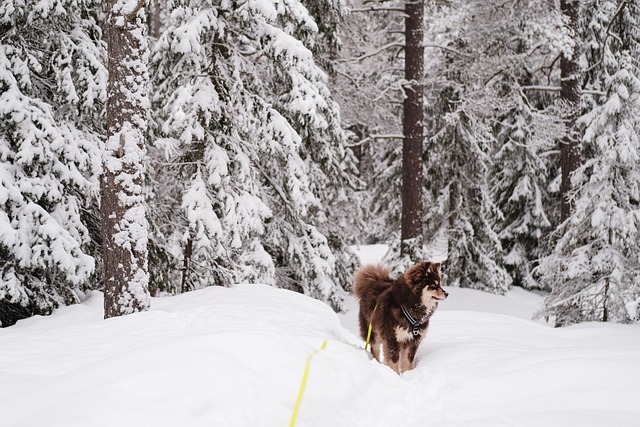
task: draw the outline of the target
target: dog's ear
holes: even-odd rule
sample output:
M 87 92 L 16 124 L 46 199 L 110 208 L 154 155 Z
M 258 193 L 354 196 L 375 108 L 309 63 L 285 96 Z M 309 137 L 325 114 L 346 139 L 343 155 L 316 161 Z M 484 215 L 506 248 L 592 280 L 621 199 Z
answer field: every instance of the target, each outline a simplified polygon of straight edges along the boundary
M 442 273 L 441 272 L 441 263 L 432 263 L 431 266 L 432 269 L 438 274 Z
M 426 267 L 425 275 L 429 273 L 436 272 L 434 273 L 440 274 L 441 270 L 441 264 L 439 263 L 433 263 L 425 261 L 423 261 L 427 268 Z

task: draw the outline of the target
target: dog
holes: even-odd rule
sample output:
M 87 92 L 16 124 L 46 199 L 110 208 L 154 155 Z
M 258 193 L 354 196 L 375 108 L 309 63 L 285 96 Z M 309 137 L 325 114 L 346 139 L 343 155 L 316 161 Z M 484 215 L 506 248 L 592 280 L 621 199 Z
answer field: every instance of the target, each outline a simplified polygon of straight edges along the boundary
M 361 336 L 366 341 L 370 323 L 371 325 L 371 352 L 376 361 L 381 362 L 381 346 L 384 353 L 384 363 L 399 374 L 413 369 L 415 355 L 420 343 L 426 334 L 430 318 L 441 301 L 447 298 L 448 294 L 441 288 L 440 264 L 422 261 L 407 270 L 404 274 L 394 280 L 389 277 L 390 270 L 382 265 L 366 265 L 356 271 L 353 280 L 353 292 L 359 300 L 359 323 Z

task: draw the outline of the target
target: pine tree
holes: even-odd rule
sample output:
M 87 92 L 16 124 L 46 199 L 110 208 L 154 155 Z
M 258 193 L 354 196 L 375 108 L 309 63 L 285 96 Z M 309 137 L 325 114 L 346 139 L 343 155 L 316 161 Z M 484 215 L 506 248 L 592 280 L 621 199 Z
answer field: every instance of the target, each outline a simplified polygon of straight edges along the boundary
M 422 257 L 423 239 L 423 187 L 424 183 L 422 162 L 424 135 L 424 92 L 423 88 L 424 66 L 424 0 L 416 0 L 405 3 L 405 38 L 404 59 L 405 81 L 403 85 L 404 96 L 403 105 L 403 117 L 402 186 L 401 198 L 402 204 L 401 231 L 401 254 L 407 256 L 414 262 L 418 262 Z
M 560 8 L 565 18 L 571 34 L 571 48 L 563 50 L 560 60 L 560 80 L 561 92 L 560 96 L 566 124 L 566 132 L 560 143 L 560 150 L 561 158 L 560 163 L 562 172 L 561 183 L 561 218 L 564 222 L 573 211 L 573 189 L 572 176 L 579 167 L 582 161 L 580 138 L 576 125 L 576 121 L 580 114 L 580 103 L 582 79 L 579 60 L 581 47 L 580 29 L 579 27 L 581 7 L 581 0 L 560 0 Z
M 105 67 L 106 47 L 101 38 L 101 4 L 92 0 L 41 2 L 35 8 L 33 3 L 5 0 L 0 5 L 0 132 L 0 322 L 3 326 L 10 325 L 20 318 L 35 314 L 46 314 L 59 305 L 78 302 L 85 291 L 95 286 L 92 276 L 95 264 L 97 231 L 96 211 L 97 185 L 106 94 L 107 72 Z
M 148 235 L 143 192 L 145 153 L 145 143 L 149 102 L 147 94 L 149 78 L 147 68 L 149 54 L 146 35 L 146 12 L 144 0 L 124 2 L 120 0 L 109 0 L 108 5 L 107 33 L 109 52 L 108 59 L 109 73 L 107 115 L 107 136 L 101 180 L 101 207 L 104 271 L 104 314 L 106 318 L 147 310 L 150 305 L 148 286 L 148 258 L 147 245 Z
M 172 254 L 179 254 L 189 241 L 193 248 L 188 279 L 191 287 L 226 285 L 239 281 L 261 282 L 297 290 L 340 307 L 343 292 L 342 285 L 348 282 L 348 248 L 335 223 L 340 221 L 336 207 L 347 199 L 355 182 L 350 175 L 355 171 L 351 154 L 344 147 L 345 135 L 340 127 L 339 114 L 326 84 L 326 76 L 315 63 L 310 47 L 315 46 L 319 29 L 313 18 L 300 3 L 231 2 L 222 6 L 206 1 L 174 4 L 169 27 L 159 40 L 153 55 L 153 76 L 157 86 L 153 97 L 154 107 L 161 112 L 156 128 L 155 181 L 166 188 L 161 195 L 156 189 L 154 224 L 165 209 L 172 213 L 175 222 L 161 233 L 173 242 Z
M 603 321 L 630 322 L 637 314 L 633 308 L 640 294 L 640 249 L 637 237 L 640 226 L 640 177 L 637 166 L 640 156 L 640 122 L 640 71 L 637 60 L 640 39 L 638 35 L 637 2 L 626 2 L 626 10 L 620 9 L 612 16 L 610 28 L 617 31 L 616 40 L 609 43 L 604 38 L 601 46 L 607 96 L 605 101 L 580 119 L 580 124 L 585 130 L 583 140 L 591 155 L 576 172 L 574 182 L 577 188 L 575 211 L 557 232 L 561 236 L 552 254 L 542 260 L 539 270 L 541 281 L 551 287 L 552 291 L 539 315 L 553 317 L 558 326 L 584 321 Z

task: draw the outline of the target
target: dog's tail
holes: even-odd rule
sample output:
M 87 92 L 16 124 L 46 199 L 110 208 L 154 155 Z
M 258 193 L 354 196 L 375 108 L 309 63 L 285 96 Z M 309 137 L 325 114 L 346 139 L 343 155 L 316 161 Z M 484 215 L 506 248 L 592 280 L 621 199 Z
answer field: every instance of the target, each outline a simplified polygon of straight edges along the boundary
M 365 294 L 366 288 L 376 283 L 385 282 L 390 282 L 391 280 L 389 277 L 390 269 L 379 264 L 367 265 L 360 268 L 355 272 L 353 280 L 353 292 L 358 298 L 362 298 Z

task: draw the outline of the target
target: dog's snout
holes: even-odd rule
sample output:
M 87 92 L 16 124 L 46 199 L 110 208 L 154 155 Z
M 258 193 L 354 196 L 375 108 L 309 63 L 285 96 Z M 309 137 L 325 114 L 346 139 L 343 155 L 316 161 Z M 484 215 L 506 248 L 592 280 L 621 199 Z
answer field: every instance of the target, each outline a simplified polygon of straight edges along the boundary
M 445 291 L 444 294 L 445 298 L 448 297 L 449 293 L 448 295 L 448 292 Z

